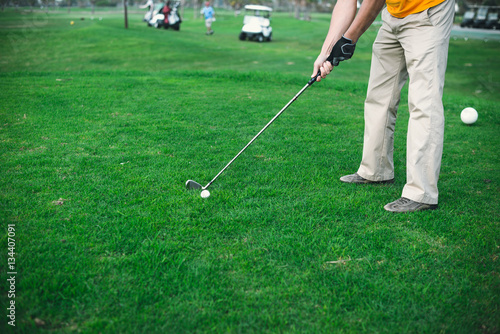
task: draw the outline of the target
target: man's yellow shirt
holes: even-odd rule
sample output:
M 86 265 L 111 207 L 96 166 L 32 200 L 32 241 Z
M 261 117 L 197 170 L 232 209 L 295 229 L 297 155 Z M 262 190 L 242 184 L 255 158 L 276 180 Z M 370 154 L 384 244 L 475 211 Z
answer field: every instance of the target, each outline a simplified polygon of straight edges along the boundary
M 446 0 L 386 0 L 387 8 L 388 12 L 393 16 L 399 18 L 403 18 L 409 15 L 421 12 L 427 9 L 435 6 L 445 1 Z M 447 1 L 453 1 L 449 0 Z

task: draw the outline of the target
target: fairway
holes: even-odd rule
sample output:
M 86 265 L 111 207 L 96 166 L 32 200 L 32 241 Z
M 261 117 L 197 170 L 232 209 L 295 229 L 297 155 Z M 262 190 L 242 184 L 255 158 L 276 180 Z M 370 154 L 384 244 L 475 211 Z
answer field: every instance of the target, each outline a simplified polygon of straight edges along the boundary
M 353 59 L 342 63 L 327 79 L 310 86 L 210 187 L 210 198 L 201 198 L 199 190 L 185 190 L 188 178 L 206 185 L 308 81 L 329 24 L 330 15 L 313 13 L 311 21 L 297 21 L 288 13 L 273 13 L 273 42 L 261 43 L 238 40 L 243 18 L 216 7 L 215 35 L 206 36 L 204 21 L 186 7 L 180 31 L 149 29 L 142 20 L 144 12 L 132 6 L 129 12 L 129 28 L 125 30 L 122 11 L 98 9 L 93 16 L 87 9 L 34 10 L 6 8 L 0 15 L 0 148 L 1 296 L 0 333 L 496 333 L 500 332 L 500 230 L 499 211 L 500 41 L 451 39 L 444 99 L 446 126 L 438 210 L 404 214 L 387 213 L 382 206 L 400 197 L 406 178 L 407 87 L 403 89 L 395 135 L 395 183 L 387 185 L 354 185 L 341 183 L 338 177 L 357 171 L 362 153 L 364 123 L 363 112 L 373 42 L 379 25 L 373 25 L 359 41 Z M 466 107 L 474 107 L 480 115 L 474 125 L 463 125 L 459 113 Z

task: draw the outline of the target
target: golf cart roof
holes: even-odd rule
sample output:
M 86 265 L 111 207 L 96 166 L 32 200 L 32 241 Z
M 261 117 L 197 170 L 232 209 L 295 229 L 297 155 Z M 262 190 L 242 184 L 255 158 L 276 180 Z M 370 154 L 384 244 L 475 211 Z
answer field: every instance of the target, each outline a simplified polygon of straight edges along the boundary
M 266 6 L 258 5 L 247 5 L 246 4 L 245 9 L 250 10 L 252 10 L 267 11 L 271 12 L 272 10 L 272 8 Z

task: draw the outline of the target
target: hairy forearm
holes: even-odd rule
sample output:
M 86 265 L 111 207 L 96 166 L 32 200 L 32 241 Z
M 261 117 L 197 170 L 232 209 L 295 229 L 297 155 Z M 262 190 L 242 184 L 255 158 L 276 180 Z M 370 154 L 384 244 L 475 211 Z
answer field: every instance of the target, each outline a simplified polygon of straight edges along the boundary
M 331 52 L 336 42 L 338 41 L 351 25 L 356 15 L 357 8 L 357 4 L 356 0 L 338 0 L 333 10 L 329 30 L 324 42 L 321 52 L 321 54 L 328 56 Z
M 345 37 L 355 42 L 359 39 L 362 34 L 366 31 L 376 18 L 385 4 L 385 0 L 364 0 L 357 15 L 352 23 L 344 34 Z
M 351 40 L 356 43 L 360 36 L 366 31 L 376 18 L 383 7 L 385 3 L 385 0 L 364 0 L 357 15 L 356 16 L 357 4 L 356 0 L 339 0 L 335 6 L 333 11 L 329 30 L 320 54 L 329 55 L 334 45 L 343 35 Z
M 357 0 L 338 0 L 333 10 L 329 30 L 322 47 L 321 51 L 314 64 L 312 77 L 316 77 L 318 82 L 332 71 L 333 66 L 337 66 L 339 61 L 351 58 L 356 43 L 359 38 L 368 28 L 373 22 L 385 4 L 385 0 L 364 0 L 357 15 Z M 350 43 L 351 50 L 350 54 L 333 55 L 332 51 L 337 43 Z M 344 52 L 343 45 L 338 48 L 342 54 Z M 327 61 L 330 56 L 333 56 L 332 60 Z M 340 39 L 343 36 L 349 40 Z

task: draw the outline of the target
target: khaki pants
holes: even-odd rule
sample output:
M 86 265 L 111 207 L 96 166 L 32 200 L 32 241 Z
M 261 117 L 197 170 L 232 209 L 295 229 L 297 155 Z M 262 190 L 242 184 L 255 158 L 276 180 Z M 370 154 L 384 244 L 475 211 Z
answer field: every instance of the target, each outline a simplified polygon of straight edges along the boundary
M 393 150 L 395 125 L 401 90 L 409 77 L 408 103 L 410 116 L 407 137 L 407 177 L 402 196 L 421 203 L 438 204 L 438 182 L 443 148 L 444 118 L 442 99 L 450 33 L 454 15 L 454 0 L 446 0 L 442 3 L 422 12 L 410 15 L 401 19 L 391 16 L 385 8 L 382 13 L 383 23 L 374 42 L 370 76 L 365 107 L 365 131 L 362 161 L 358 173 L 362 177 L 374 181 L 388 180 L 394 178 Z

